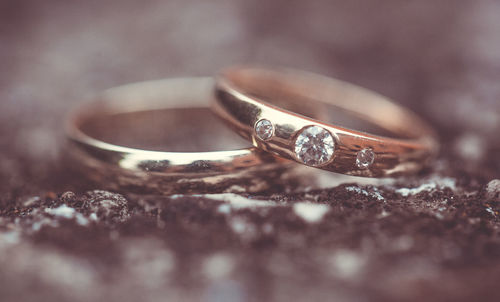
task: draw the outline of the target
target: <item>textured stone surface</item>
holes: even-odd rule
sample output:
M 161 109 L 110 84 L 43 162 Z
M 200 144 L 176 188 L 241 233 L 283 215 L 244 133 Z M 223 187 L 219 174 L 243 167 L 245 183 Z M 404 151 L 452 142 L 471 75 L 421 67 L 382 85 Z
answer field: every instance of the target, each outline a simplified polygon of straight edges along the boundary
M 500 30 L 498 1 L 268 1 L 260 3 L 248 1 L 89 1 L 75 3 L 56 1 L 4 1 L 0 3 L 0 199 L 0 301 L 220 301 L 444 301 L 499 301 L 498 282 L 500 278 L 499 194 L 500 164 L 499 118 Z M 378 181 L 342 177 L 305 168 L 297 173 L 301 181 L 248 195 L 241 188 L 233 187 L 231 193 L 161 197 L 102 191 L 104 184 L 94 184 L 67 170 L 71 163 L 63 162 L 61 123 L 65 112 L 87 95 L 118 84 L 170 76 L 208 75 L 229 63 L 248 62 L 280 64 L 332 75 L 371 88 L 404 103 L 430 121 L 437 129 L 443 145 L 439 159 L 427 170 L 413 177 Z

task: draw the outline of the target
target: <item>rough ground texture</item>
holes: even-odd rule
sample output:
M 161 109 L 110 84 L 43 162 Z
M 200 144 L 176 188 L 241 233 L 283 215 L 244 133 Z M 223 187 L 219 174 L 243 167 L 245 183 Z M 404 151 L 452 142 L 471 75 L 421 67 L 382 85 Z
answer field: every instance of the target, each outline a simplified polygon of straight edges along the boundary
M 75 5 L 65 1 L 7 1 L 0 1 L 0 301 L 431 301 L 499 301 L 500 261 L 500 85 L 500 3 L 494 0 L 466 1 L 243 1 L 82 1 Z M 391 180 L 369 181 L 307 171 L 317 178 L 317 186 L 292 186 L 282 191 L 264 192 L 251 196 L 241 192 L 198 196 L 178 195 L 173 197 L 135 196 L 125 192 L 102 192 L 103 184 L 90 184 L 82 176 L 68 172 L 68 164 L 61 160 L 62 133 L 61 124 L 65 112 L 88 95 L 117 84 L 164 77 L 212 74 L 222 66 L 238 62 L 253 62 L 298 67 L 342 78 L 381 92 L 407 105 L 430 121 L 439 132 L 443 146 L 440 156 L 431 168 L 414 177 Z

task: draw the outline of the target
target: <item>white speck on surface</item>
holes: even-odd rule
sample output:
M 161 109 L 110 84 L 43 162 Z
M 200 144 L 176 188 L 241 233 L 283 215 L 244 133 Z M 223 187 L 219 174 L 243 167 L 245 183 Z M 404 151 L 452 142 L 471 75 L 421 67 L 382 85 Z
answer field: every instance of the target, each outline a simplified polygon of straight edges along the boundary
M 486 187 L 486 196 L 489 200 L 496 201 L 500 201 L 500 179 L 494 179 L 490 181 L 489 181 Z
M 217 210 L 217 212 L 225 214 L 229 214 L 231 211 L 231 205 L 229 204 L 223 204 L 219 205 L 219 206 Z
M 445 217 L 440 213 L 435 213 L 435 217 L 441 220 Z
M 233 185 L 227 190 L 230 192 L 234 192 L 232 193 L 238 192 L 242 193 L 246 192 L 246 189 L 244 187 L 237 185 Z
M 435 177 L 431 181 L 424 183 L 417 187 L 413 188 L 401 188 L 394 191 L 404 197 L 418 194 L 422 192 L 428 192 L 440 188 L 449 188 L 456 191 L 456 180 L 452 178 L 446 177 L 441 178 Z
M 410 195 L 415 195 L 422 192 L 426 191 L 430 191 L 436 189 L 436 184 L 434 183 L 425 183 L 427 184 L 423 184 L 418 187 L 414 188 L 401 188 L 396 190 L 396 193 L 398 193 L 405 197 L 409 196 Z
M 236 216 L 231 218 L 229 221 L 229 225 L 233 232 L 241 236 L 242 239 L 246 241 L 250 241 L 257 237 L 257 230 L 256 225 L 244 218 L 242 217 Z
M 228 277 L 234 269 L 235 262 L 232 256 L 225 254 L 221 253 L 217 253 L 206 258 L 203 262 L 202 271 L 205 276 L 210 279 L 223 279 Z
M 349 186 L 345 188 L 345 189 L 350 192 L 353 192 L 364 195 L 371 198 L 374 198 L 380 201 L 385 201 L 385 199 L 375 187 L 372 193 L 366 190 L 359 187 L 353 186 Z
M 384 208 L 377 216 L 377 218 L 383 218 L 387 217 L 391 215 L 391 213 L 386 211 Z
M 293 210 L 296 215 L 300 217 L 307 222 L 312 223 L 318 223 L 329 210 L 331 208 L 325 204 L 320 204 L 305 202 L 298 202 L 293 205 Z
M 261 207 L 271 207 L 278 206 L 277 202 L 266 200 L 261 200 L 248 198 L 237 194 L 231 193 L 223 193 L 219 194 L 206 194 L 202 195 L 202 197 L 215 200 L 223 201 L 230 205 L 232 209 L 258 208 Z M 222 211 L 226 211 L 224 208 Z
M 334 274 L 346 279 L 350 279 L 356 277 L 362 270 L 366 263 L 365 259 L 355 252 L 347 250 L 340 250 L 335 253 L 331 258 L 329 262 L 331 269 Z
M 395 182 L 394 178 L 375 178 L 359 177 L 340 174 L 333 173 L 326 171 L 321 170 L 310 172 L 312 171 L 304 168 L 308 167 L 297 167 L 295 173 L 302 175 L 307 175 L 311 178 L 315 180 L 314 188 L 330 188 L 338 186 L 342 184 L 351 183 L 355 183 L 359 185 L 371 185 L 376 186 L 387 185 L 391 185 Z
M 56 208 L 46 208 L 45 211 L 47 213 L 54 216 L 63 218 L 67 219 L 71 219 L 75 218 L 77 223 L 84 226 L 88 224 L 89 220 L 80 213 L 76 212 L 76 210 L 64 204 L 62 204 L 62 205 Z M 39 228 L 37 229 L 33 228 L 36 230 L 39 230 Z
M 32 231 L 38 231 L 44 226 L 49 225 L 47 226 L 58 227 L 59 225 L 59 224 L 56 220 L 48 218 L 49 217 L 43 217 L 44 218 L 40 219 L 39 220 L 34 222 L 31 227 L 32 229 Z
M 496 217 L 496 213 L 494 211 L 491 207 L 487 207 L 486 210 L 486 211 L 492 215 L 492 216 Z
M 256 228 L 253 225 L 248 222 L 243 218 L 239 217 L 235 217 L 230 221 L 230 225 L 232 229 L 235 233 L 241 234 L 248 231 L 252 231 Z
M 62 205 L 56 208 L 47 208 L 46 207 L 45 212 L 52 215 L 69 219 L 73 218 L 75 214 L 75 209 L 67 206 L 68 205 L 63 204 Z
M 476 134 L 472 133 L 466 133 L 459 138 L 455 143 L 455 149 L 458 155 L 459 155 L 464 159 L 468 161 L 478 161 L 483 158 L 487 148 L 486 143 L 483 138 Z
M 76 222 L 80 225 L 84 226 L 88 224 L 89 223 L 88 219 L 84 217 L 81 213 L 76 213 L 75 218 L 76 218 Z
M 33 205 L 37 202 L 40 201 L 40 197 L 39 196 L 35 196 L 30 198 L 29 198 L 25 201 L 23 202 L 23 206 L 28 207 Z
M 160 241 L 156 239 L 132 239 L 124 242 L 122 247 L 125 264 L 123 268 L 127 271 L 123 273 L 133 275 L 140 285 L 145 286 L 151 289 L 155 289 L 163 287 L 176 266 L 174 254 Z
M 91 213 L 89 217 L 90 219 L 90 220 L 94 221 L 98 221 L 98 218 L 96 213 Z
M 221 183 L 227 179 L 230 178 L 234 177 L 238 177 L 238 173 L 233 173 L 235 174 L 227 175 L 220 175 L 205 177 L 203 179 L 204 182 L 208 184 L 216 184 Z M 186 178 L 181 180 L 178 182 L 184 183 L 188 183 L 199 182 L 199 180 L 198 179 L 194 179 Z
M 435 181 L 439 187 L 447 187 L 453 190 L 456 190 L 456 180 L 453 178 L 448 177 L 444 177 L 444 178 L 435 179 Z
M 240 234 L 244 232 L 245 232 L 246 228 L 247 228 L 246 224 L 243 220 L 239 219 L 233 219 L 231 222 L 231 227 L 234 232 Z
M 21 237 L 19 232 L 17 231 L 8 231 L 10 232 L 1 233 L 0 231 L 0 246 L 4 244 L 11 245 L 13 245 L 19 243 Z

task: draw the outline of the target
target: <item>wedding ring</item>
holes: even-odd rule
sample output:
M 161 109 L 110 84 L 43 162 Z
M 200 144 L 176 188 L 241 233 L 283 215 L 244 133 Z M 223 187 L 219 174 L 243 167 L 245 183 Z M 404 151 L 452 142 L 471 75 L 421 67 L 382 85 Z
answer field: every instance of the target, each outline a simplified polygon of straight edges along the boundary
M 413 113 L 378 94 L 357 86 L 337 80 L 309 73 L 285 69 L 270 69 L 240 66 L 229 68 L 221 72 L 216 81 L 216 97 L 212 109 L 241 136 L 251 141 L 253 145 L 272 154 L 310 166 L 326 170 L 350 175 L 370 177 L 384 177 L 413 173 L 423 168 L 437 153 L 438 143 L 434 132 L 426 123 Z M 358 127 L 363 129 L 351 130 Z
M 247 143 L 229 130 L 210 112 L 209 105 L 213 96 L 213 78 L 178 78 L 133 84 L 111 89 L 97 96 L 94 100 L 79 107 L 70 114 L 66 128 L 69 139 L 68 151 L 71 155 L 71 164 L 78 164 L 85 169 L 86 174 L 108 188 L 116 190 L 125 189 L 129 192 L 172 194 L 192 192 L 200 193 L 230 190 L 253 191 L 265 190 L 270 183 L 269 178 L 278 179 L 280 174 L 293 163 L 282 160 L 253 147 L 249 147 L 224 151 L 211 151 L 217 143 L 225 148 L 240 146 L 245 147 Z M 206 152 L 195 152 L 198 148 L 206 147 L 212 149 Z M 163 150 L 166 145 L 169 151 Z

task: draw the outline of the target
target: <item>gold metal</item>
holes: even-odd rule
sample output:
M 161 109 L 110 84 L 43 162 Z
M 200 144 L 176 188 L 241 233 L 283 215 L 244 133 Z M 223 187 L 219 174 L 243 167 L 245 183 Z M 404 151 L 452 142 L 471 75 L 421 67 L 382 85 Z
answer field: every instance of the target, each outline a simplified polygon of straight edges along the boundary
M 296 140 L 301 131 L 310 126 L 318 126 L 328 131 L 333 137 L 335 144 L 335 150 L 330 160 L 315 167 L 322 169 L 355 176 L 376 177 L 394 176 L 416 172 L 426 165 L 437 154 L 438 144 L 434 131 L 422 120 L 412 112 L 394 103 L 381 95 L 348 83 L 314 74 L 286 69 L 269 69 L 254 67 L 237 66 L 222 71 L 216 80 L 216 95 L 212 109 L 241 136 L 251 141 L 254 146 L 276 155 L 302 163 L 294 151 Z M 344 113 L 355 116 L 364 124 L 369 123 L 374 128 L 382 131 L 382 135 L 376 135 L 339 126 L 337 121 L 346 120 Z M 273 135 L 269 138 L 261 139 L 257 136 L 254 128 L 257 122 L 264 119 L 269 120 L 273 126 Z M 358 165 L 356 161 L 359 152 L 367 149 L 373 151 L 375 157 L 372 164 Z M 366 151 L 359 156 L 367 156 Z
M 174 110 L 181 108 L 186 116 L 182 124 L 159 130 L 168 137 L 173 136 L 174 132 L 187 127 L 194 127 L 193 134 L 202 131 L 207 127 L 194 114 L 196 110 L 206 110 L 206 114 L 211 117 L 208 107 L 211 101 L 214 83 L 212 78 L 179 78 L 132 84 L 111 89 L 99 95 L 92 102 L 86 103 L 71 113 L 66 126 L 67 134 L 70 142 L 68 146 L 73 162 L 81 164 L 86 170 L 87 175 L 112 189 L 125 189 L 136 192 L 169 194 L 193 192 L 199 193 L 224 191 L 236 185 L 250 192 L 253 188 L 266 189 L 266 177 L 277 178 L 290 164 L 256 148 L 251 147 L 227 151 L 193 152 L 175 152 L 153 151 L 123 146 L 109 141 L 116 139 L 111 135 L 108 142 L 98 137 L 103 133 L 108 132 L 110 126 L 100 126 L 90 132 L 95 120 L 105 121 L 124 114 L 134 116 L 143 113 Z M 214 136 L 227 136 L 227 133 L 210 133 Z M 119 129 L 111 129 L 116 133 L 127 136 Z M 188 142 L 197 138 L 183 137 L 182 139 Z

